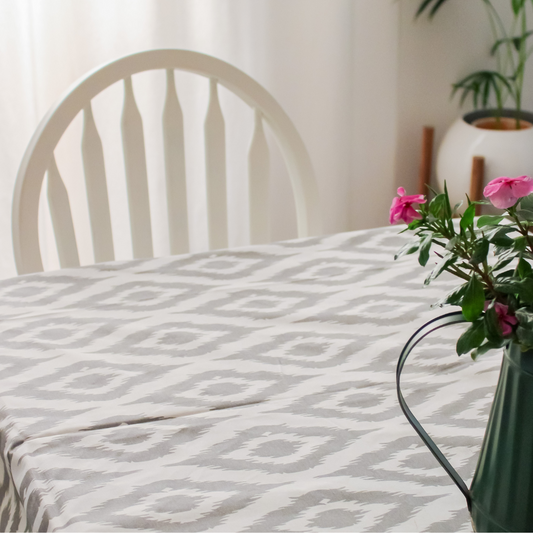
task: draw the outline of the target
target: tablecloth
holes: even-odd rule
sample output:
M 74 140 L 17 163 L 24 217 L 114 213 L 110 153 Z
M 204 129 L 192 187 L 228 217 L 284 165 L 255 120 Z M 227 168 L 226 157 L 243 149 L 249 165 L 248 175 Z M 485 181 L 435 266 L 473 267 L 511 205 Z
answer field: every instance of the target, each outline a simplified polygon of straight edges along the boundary
M 392 257 L 404 239 L 395 228 L 378 229 L 172 257 L 108 263 L 23 276 L 0 282 L 0 452 L 2 460 L 0 520 L 1 530 L 68 531 L 471 531 L 464 498 L 400 413 L 395 393 L 395 367 L 400 350 L 409 336 L 425 321 L 445 311 L 430 306 L 458 283 L 449 277 L 423 287 L 426 270 L 418 266 L 413 255 L 394 262 Z M 498 374 L 502 354 L 490 353 L 476 361 L 455 355 L 454 344 L 461 328 L 456 326 L 432 335 L 408 363 L 402 385 L 409 405 L 465 480 L 472 478 Z

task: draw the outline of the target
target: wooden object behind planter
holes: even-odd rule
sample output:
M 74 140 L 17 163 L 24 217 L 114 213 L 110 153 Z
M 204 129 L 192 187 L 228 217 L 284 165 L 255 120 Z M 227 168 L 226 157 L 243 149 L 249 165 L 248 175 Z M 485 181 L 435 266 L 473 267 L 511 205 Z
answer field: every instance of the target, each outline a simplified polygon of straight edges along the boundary
M 422 137 L 422 147 L 419 174 L 419 182 L 418 193 L 420 194 L 427 195 L 428 191 L 427 186 L 430 182 L 431 175 L 432 159 L 434 136 L 434 128 L 430 126 L 424 126 Z
M 428 191 L 427 187 L 430 183 L 431 175 L 434 138 L 434 127 L 424 125 L 422 133 L 422 140 L 421 155 L 419 171 L 419 179 L 418 194 L 428 195 Z M 482 199 L 482 195 L 484 179 L 484 157 L 480 156 L 474 156 L 472 160 L 471 180 L 470 187 L 469 197 L 471 201 L 478 201 Z M 481 215 L 481 205 L 476 205 L 476 215 Z
M 470 192 L 469 197 L 471 201 L 478 201 L 482 199 L 482 195 L 484 178 L 484 157 L 480 156 L 474 156 L 472 160 L 472 170 L 471 177 Z M 478 205 L 476 207 L 476 215 L 480 215 L 482 206 Z

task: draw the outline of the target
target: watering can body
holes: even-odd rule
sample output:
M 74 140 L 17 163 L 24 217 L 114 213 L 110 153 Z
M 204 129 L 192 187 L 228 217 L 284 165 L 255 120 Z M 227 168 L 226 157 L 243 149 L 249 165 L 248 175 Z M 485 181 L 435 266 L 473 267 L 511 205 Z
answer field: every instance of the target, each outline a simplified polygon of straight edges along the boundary
M 498 383 L 478 463 L 470 490 L 472 519 L 477 531 L 533 531 L 533 351 L 521 352 L 519 345 L 511 344 L 505 351 Z
M 476 469 L 470 489 L 466 485 L 416 419 L 407 406 L 400 390 L 400 374 L 408 354 L 421 339 L 436 329 L 450 324 L 464 321 L 460 313 L 450 313 L 425 325 L 410 339 L 400 357 L 397 372 L 397 388 L 401 407 L 413 427 L 465 496 L 475 531 L 533 531 L 533 351 L 522 352 L 520 346 L 511 343 L 505 350 L 499 379 Z

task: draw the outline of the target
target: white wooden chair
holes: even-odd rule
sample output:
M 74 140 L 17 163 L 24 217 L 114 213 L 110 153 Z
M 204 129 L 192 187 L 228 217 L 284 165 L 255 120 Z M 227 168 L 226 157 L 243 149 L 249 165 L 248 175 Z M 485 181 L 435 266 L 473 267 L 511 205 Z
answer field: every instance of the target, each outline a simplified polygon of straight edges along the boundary
M 142 52 L 124 57 L 92 71 L 73 86 L 43 118 L 35 132 L 24 155 L 17 177 L 13 202 L 12 224 L 15 260 L 19 274 L 43 271 L 39 242 L 38 221 L 39 198 L 44 176 L 48 173 L 47 194 L 61 268 L 79 266 L 79 259 L 68 195 L 57 168 L 54 151 L 65 130 L 81 110 L 83 114 L 82 156 L 95 262 L 115 260 L 102 144 L 92 114 L 91 99 L 111 85 L 122 80 L 125 88 L 121 127 L 134 258 L 153 257 L 153 251 L 142 119 L 137 107 L 132 88 L 132 74 L 155 69 L 167 69 L 166 99 L 162 118 L 170 244 L 171 254 L 188 252 L 188 237 L 182 113 L 175 89 L 174 69 L 187 71 L 209 78 L 210 94 L 204 130 L 209 244 L 210 249 L 227 247 L 226 171 L 224 122 L 217 95 L 217 85 L 221 84 L 234 93 L 255 110 L 255 128 L 248 154 L 250 229 L 252 243 L 269 242 L 269 222 L 267 204 L 269 154 L 263 128 L 263 120 L 268 124 L 278 143 L 288 169 L 295 200 L 298 237 L 320 234 L 319 198 L 310 158 L 300 136 L 286 113 L 267 91 L 245 73 L 225 62 L 210 56 L 186 50 L 163 49 Z

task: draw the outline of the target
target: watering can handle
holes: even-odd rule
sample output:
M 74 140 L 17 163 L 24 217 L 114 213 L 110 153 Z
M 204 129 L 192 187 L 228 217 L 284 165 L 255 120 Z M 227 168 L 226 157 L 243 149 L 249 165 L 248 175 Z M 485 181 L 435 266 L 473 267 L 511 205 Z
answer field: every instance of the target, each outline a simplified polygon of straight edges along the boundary
M 417 344 L 428 335 L 436 330 L 449 325 L 466 322 L 461 312 L 453 312 L 434 319 L 430 321 L 416 331 L 405 345 L 400 355 L 397 367 L 396 376 L 397 391 L 400 407 L 410 423 L 429 449 L 440 464 L 446 471 L 461 491 L 467 500 L 469 510 L 471 506 L 471 496 L 466 484 L 444 456 L 437 446 L 422 427 L 407 405 L 400 388 L 400 379 L 401 373 L 408 356 Z

